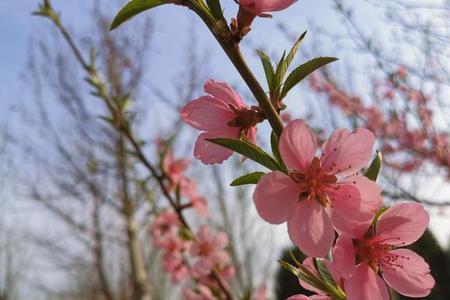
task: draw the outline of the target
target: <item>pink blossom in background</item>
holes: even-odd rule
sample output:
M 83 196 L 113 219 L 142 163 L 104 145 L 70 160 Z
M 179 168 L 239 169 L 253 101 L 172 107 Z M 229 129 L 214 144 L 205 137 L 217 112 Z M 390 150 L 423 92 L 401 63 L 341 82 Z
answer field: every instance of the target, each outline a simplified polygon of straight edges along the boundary
M 168 239 L 177 234 L 179 226 L 181 225 L 178 215 L 172 211 L 165 211 L 156 216 L 155 220 L 150 228 L 150 233 L 156 245 L 161 246 L 165 243 Z
M 192 272 L 194 277 L 202 277 L 210 274 L 215 267 L 222 267 L 228 265 L 230 261 L 230 255 L 224 250 L 228 243 L 228 236 L 221 232 L 214 234 L 212 234 L 206 226 L 201 226 L 198 231 L 196 238 L 191 247 L 190 254 L 196 259 L 194 264 L 192 267 Z
M 411 250 L 397 248 L 412 244 L 421 237 L 429 223 L 429 216 L 420 203 L 398 203 L 393 206 L 383 213 L 376 224 L 373 236 L 362 235 L 356 240 L 344 235 L 339 236 L 337 244 L 342 248 L 343 255 L 348 255 L 353 253 L 359 262 L 349 275 L 345 283 L 345 289 L 348 300 L 359 300 L 370 294 L 373 300 L 389 300 L 389 293 L 386 284 L 401 294 L 410 297 L 424 297 L 430 294 L 435 282 L 430 273 L 429 265 L 417 254 Z M 381 277 L 377 274 L 381 271 Z
M 246 12 L 252 15 L 256 16 L 265 14 L 270 12 L 279 11 L 285 9 L 297 1 L 295 0 L 240 0 L 239 2 L 242 8 L 246 10 Z
M 263 120 L 263 117 L 253 108 L 246 106 L 243 102 L 240 97 L 228 84 L 209 79 L 203 87 L 207 95 L 191 101 L 182 108 L 181 113 L 181 117 L 184 122 L 203 132 L 198 136 L 195 144 L 194 153 L 195 158 L 200 160 L 206 164 L 221 163 L 232 155 L 233 151 L 206 141 L 206 139 L 213 138 L 233 138 L 235 139 L 243 137 L 254 143 L 256 138 L 256 129 L 255 125 Z
M 353 175 L 370 161 L 375 140 L 373 134 L 365 129 L 359 129 L 353 133 L 345 129 L 335 130 L 330 137 L 322 146 L 322 157 L 315 157 L 317 146 L 314 134 L 305 122 L 301 120 L 295 120 L 288 124 L 280 138 L 280 153 L 285 164 L 290 170 L 288 175 L 278 171 L 274 171 L 266 174 L 259 180 L 254 193 L 254 201 L 259 215 L 268 222 L 274 224 L 279 224 L 287 221 L 289 235 L 292 241 L 308 256 L 319 257 L 325 257 L 332 246 L 335 236 L 333 227 L 339 231 L 354 235 L 360 231 L 363 224 L 370 223 L 374 214 L 383 205 L 378 185 L 364 176 Z

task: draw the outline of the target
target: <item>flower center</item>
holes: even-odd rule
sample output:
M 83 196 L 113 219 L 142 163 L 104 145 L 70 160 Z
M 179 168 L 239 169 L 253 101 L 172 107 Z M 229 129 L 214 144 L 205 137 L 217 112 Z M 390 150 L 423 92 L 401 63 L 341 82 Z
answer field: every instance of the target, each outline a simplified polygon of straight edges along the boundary
M 328 205 L 329 201 L 327 194 L 323 190 L 324 187 L 337 182 L 336 176 L 327 174 L 321 171 L 321 166 L 320 159 L 315 156 L 311 163 L 307 172 L 292 171 L 289 175 L 298 185 L 301 191 L 299 195 L 299 201 L 309 199 L 317 201 L 320 204 L 325 207 Z
M 201 256 L 205 257 L 209 256 L 213 249 L 210 243 L 206 242 L 204 242 L 199 245 L 199 256 Z
M 403 268 L 403 265 L 396 262 L 400 256 L 392 253 L 389 251 L 393 250 L 393 246 L 380 241 L 366 240 L 358 240 L 354 242 L 356 248 L 356 252 L 357 260 L 367 262 L 370 267 L 376 272 L 378 272 L 379 267 L 382 266 L 385 268 Z
M 261 109 L 257 106 L 253 106 L 249 108 L 245 108 L 239 109 L 233 106 L 234 105 L 229 105 L 229 108 L 235 113 L 235 117 L 227 123 L 228 126 L 241 128 L 241 131 L 246 131 L 261 122 L 265 120 L 265 116 Z

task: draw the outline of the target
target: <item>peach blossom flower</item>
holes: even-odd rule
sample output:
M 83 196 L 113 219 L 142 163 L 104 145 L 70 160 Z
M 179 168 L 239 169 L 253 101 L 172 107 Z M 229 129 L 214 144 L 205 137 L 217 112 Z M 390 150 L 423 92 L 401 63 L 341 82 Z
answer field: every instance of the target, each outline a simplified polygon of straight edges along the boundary
M 345 129 L 335 130 L 328 140 L 322 146 L 323 155 L 319 158 L 315 156 L 317 145 L 312 131 L 303 120 L 295 120 L 288 124 L 281 135 L 279 144 L 281 157 L 286 165 L 290 170 L 288 175 L 276 170 L 265 175 L 259 180 L 254 193 L 254 201 L 259 215 L 268 222 L 274 224 L 279 224 L 287 221 L 289 235 L 294 243 L 308 256 L 323 257 L 327 254 L 333 243 L 335 235 L 333 226 L 336 230 L 353 234 L 360 230 L 359 224 L 370 223 L 375 212 L 381 207 L 382 203 L 379 187 L 365 176 L 353 175 L 370 161 L 375 138 L 372 133 L 365 129 L 358 129 L 354 134 Z
M 430 294 L 435 282 L 430 273 L 429 265 L 416 253 L 408 249 L 399 249 L 399 247 L 410 245 L 421 237 L 429 223 L 429 216 L 421 204 L 415 203 L 398 203 L 383 213 L 376 224 L 374 234 L 368 236 L 363 234 L 357 239 L 352 239 L 345 235 L 340 236 L 337 243 L 353 264 L 357 258 L 358 263 L 350 273 L 345 283 L 345 289 L 348 300 L 358 300 L 370 295 L 372 300 L 389 300 L 389 293 L 386 284 L 401 294 L 410 297 L 424 297 Z
M 204 90 L 208 94 L 190 102 L 183 107 L 181 111 L 181 116 L 184 122 L 199 130 L 204 131 L 198 137 L 195 144 L 194 153 L 195 158 L 200 160 L 206 164 L 221 163 L 232 155 L 233 151 L 206 141 L 209 138 L 239 138 L 243 137 L 254 143 L 256 139 L 256 129 L 255 125 L 264 119 L 258 109 L 246 106 L 242 101 L 239 95 L 226 83 L 216 81 L 209 79 L 204 86 Z
M 228 253 L 224 249 L 228 243 L 228 236 L 221 232 L 212 235 L 206 226 L 201 226 L 197 233 L 197 239 L 193 243 L 190 250 L 191 255 L 197 259 L 192 267 L 192 273 L 194 277 L 201 277 L 209 275 L 215 266 L 221 267 L 228 264 L 230 260 Z

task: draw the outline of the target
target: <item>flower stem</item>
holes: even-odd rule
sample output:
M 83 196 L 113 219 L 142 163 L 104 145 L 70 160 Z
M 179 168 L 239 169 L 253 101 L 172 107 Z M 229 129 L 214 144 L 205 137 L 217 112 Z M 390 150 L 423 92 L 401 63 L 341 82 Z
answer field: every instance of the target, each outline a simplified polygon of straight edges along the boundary
M 238 44 L 230 39 L 224 38 L 221 34 L 217 32 L 218 21 L 216 21 L 201 8 L 191 4 L 188 4 L 190 8 L 197 13 L 210 30 L 228 57 L 244 80 L 259 104 L 270 124 L 274 132 L 279 136 L 280 136 L 283 129 L 283 123 L 278 113 L 268 98 L 265 92 L 252 72 L 243 57 Z

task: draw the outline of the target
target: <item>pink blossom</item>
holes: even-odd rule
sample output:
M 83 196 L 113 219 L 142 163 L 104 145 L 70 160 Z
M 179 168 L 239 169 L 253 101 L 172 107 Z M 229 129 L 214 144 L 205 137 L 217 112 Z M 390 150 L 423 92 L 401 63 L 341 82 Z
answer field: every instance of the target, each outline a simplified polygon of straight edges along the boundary
M 198 231 L 196 240 L 193 243 L 190 252 L 193 257 L 197 258 L 192 268 L 192 273 L 194 277 L 201 277 L 209 275 L 214 268 L 227 265 L 230 260 L 228 253 L 224 249 L 228 243 L 228 236 L 221 232 L 212 235 L 206 226 L 201 226 Z
M 175 212 L 171 211 L 167 211 L 159 214 L 155 219 L 150 229 L 150 232 L 155 244 L 155 245 L 162 246 L 170 238 L 178 232 L 179 227 L 181 223 L 178 216 Z
M 343 248 L 341 253 L 354 254 L 359 263 L 350 273 L 345 283 L 345 289 L 348 300 L 359 300 L 370 294 L 373 300 L 389 300 L 387 284 L 399 293 L 409 297 L 424 297 L 430 294 L 435 282 L 430 273 L 429 265 L 416 253 L 408 249 L 398 249 L 400 247 L 412 244 L 422 236 L 429 222 L 429 216 L 420 203 L 398 203 L 383 213 L 376 224 L 374 234 L 370 235 L 362 235 L 357 239 L 352 240 L 347 235 L 341 235 L 338 240 L 338 244 Z
M 240 0 L 240 4 L 242 8 L 246 10 L 246 12 L 252 15 L 256 16 L 265 14 L 270 12 L 279 11 L 285 9 L 297 1 L 295 0 Z
M 163 259 L 163 266 L 164 270 L 170 274 L 173 281 L 177 283 L 184 279 L 188 276 L 188 269 L 185 262 L 184 254 L 187 250 L 189 246 L 188 242 L 182 240 L 175 236 L 174 236 L 165 240 L 162 246 L 164 250 Z
M 184 122 L 199 130 L 204 131 L 198 137 L 195 144 L 194 153 L 194 157 L 207 164 L 221 163 L 232 155 L 233 151 L 206 141 L 206 139 L 217 138 L 245 138 L 252 142 L 255 142 L 256 136 L 256 129 L 255 125 L 263 120 L 263 117 L 257 108 L 246 106 L 242 101 L 239 95 L 226 83 L 216 81 L 209 79 L 204 86 L 204 90 L 208 94 L 190 102 L 183 107 L 181 111 L 181 116 Z
M 255 300 L 266 300 L 267 296 L 266 298 L 267 290 L 267 286 L 264 284 L 258 288 L 256 293 Z
M 195 209 L 198 214 L 203 217 L 208 217 L 209 214 L 207 204 L 206 198 L 202 196 L 194 196 L 192 197 L 191 198 L 191 204 L 190 202 L 191 207 Z
M 332 298 L 326 295 L 317 295 L 307 296 L 299 294 L 300 295 L 295 295 L 288 298 L 287 300 L 332 300 Z
M 184 176 L 184 174 L 183 174 L 188 167 L 190 162 L 189 160 L 184 158 L 178 159 L 174 159 L 173 150 L 174 149 L 169 149 L 163 160 L 162 165 L 162 169 L 164 173 L 171 182 L 175 184 L 175 185 L 179 183 Z
M 268 222 L 274 224 L 279 224 L 287 221 L 289 235 L 294 243 L 308 256 L 321 257 L 326 255 L 331 247 L 335 237 L 333 225 L 336 230 L 354 235 L 361 230 L 359 224 L 370 223 L 374 213 L 382 206 L 382 201 L 379 188 L 376 184 L 365 177 L 353 174 L 367 164 L 371 157 L 374 143 L 374 135 L 366 129 L 358 129 L 354 134 L 345 129 L 335 130 L 330 137 L 323 145 L 321 159 L 315 156 L 317 145 L 312 131 L 303 120 L 295 120 L 288 124 L 280 138 L 280 153 L 284 162 L 290 171 L 287 175 L 278 171 L 271 172 L 263 176 L 257 184 L 254 194 L 254 201 L 259 215 Z

